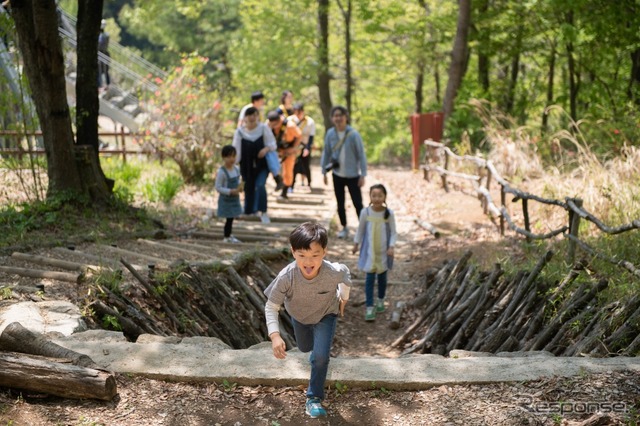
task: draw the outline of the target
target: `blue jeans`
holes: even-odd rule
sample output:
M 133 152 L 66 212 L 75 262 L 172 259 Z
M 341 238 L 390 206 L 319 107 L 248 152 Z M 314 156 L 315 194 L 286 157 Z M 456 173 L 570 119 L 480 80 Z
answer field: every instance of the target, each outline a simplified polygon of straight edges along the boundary
M 265 186 L 269 171 L 267 168 L 256 171 L 255 176 L 249 175 L 245 180 L 244 213 L 248 215 L 252 214 L 258 211 L 266 212 L 267 208 L 267 194 Z
M 268 169 L 274 177 L 280 174 L 281 168 L 280 160 L 277 151 L 269 151 L 265 156 L 265 161 L 266 159 Z
M 265 186 L 269 171 L 266 169 L 262 169 L 264 170 L 259 171 L 256 177 L 255 186 L 256 186 L 255 193 L 255 198 L 253 212 L 259 211 L 265 213 L 267 210 L 267 192 Z
M 304 353 L 312 351 L 310 357 L 311 369 L 310 380 L 306 395 L 309 398 L 316 397 L 324 400 L 324 389 L 330 358 L 330 351 L 337 323 L 337 314 L 328 314 L 315 324 L 301 324 L 292 317 L 292 323 L 297 344 L 300 351 Z
M 374 304 L 374 286 L 377 275 L 378 283 L 378 298 L 383 299 L 385 298 L 387 282 L 387 271 L 380 274 L 372 273 L 366 273 L 365 280 L 365 286 L 366 306 L 371 308 Z

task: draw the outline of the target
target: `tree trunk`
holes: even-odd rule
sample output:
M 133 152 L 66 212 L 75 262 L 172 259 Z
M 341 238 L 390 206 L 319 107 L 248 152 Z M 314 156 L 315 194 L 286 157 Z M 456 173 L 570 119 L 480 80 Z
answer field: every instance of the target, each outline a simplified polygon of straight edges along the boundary
M 114 376 L 106 371 L 82 367 L 66 363 L 56 362 L 61 360 L 46 359 L 14 353 L 0 353 L 0 386 L 28 390 L 67 398 L 82 399 L 88 398 L 109 401 L 117 394 L 117 386 Z
M 549 70 L 547 87 L 546 102 L 546 108 L 553 104 L 554 94 L 555 63 L 556 59 L 556 46 L 554 41 L 551 47 L 551 50 L 549 60 Z M 542 130 L 546 132 L 548 125 L 548 112 L 544 110 L 542 118 Z
M 478 80 L 486 97 L 489 97 L 490 83 L 489 75 L 490 69 L 490 59 L 486 51 L 490 49 L 490 39 L 491 31 L 486 28 L 482 28 L 476 31 L 479 44 L 478 47 Z M 480 4 L 479 9 L 480 19 L 483 19 L 489 8 L 489 0 L 483 0 Z
M 574 47 L 572 41 L 567 41 L 566 48 L 568 61 L 569 83 L 570 114 L 570 116 L 574 123 L 577 122 L 577 86 L 576 67 L 574 55 Z M 573 26 L 573 11 L 571 10 L 567 12 L 566 19 L 567 24 Z
M 331 121 L 330 112 L 332 105 L 330 87 L 329 56 L 329 46 L 328 42 L 329 36 L 329 0 L 318 0 L 318 25 L 319 37 L 318 60 L 318 68 L 317 73 L 320 105 L 322 112 L 325 129 L 330 129 L 333 125 Z
M 628 91 L 628 95 L 630 100 L 636 103 L 636 105 L 640 105 L 640 48 L 639 48 L 630 53 L 632 63 L 630 79 Z
M 103 6 L 103 0 L 78 0 L 77 29 L 77 69 L 76 92 L 77 103 L 76 128 L 77 144 L 93 146 L 96 158 L 99 152 L 98 131 L 98 120 L 99 108 L 97 75 L 98 75 L 97 47 Z
M 425 71 L 425 65 L 421 60 L 418 65 L 418 70 L 416 78 L 415 92 L 415 113 L 422 113 L 423 97 L 423 91 Z
M 471 4 L 471 0 L 459 0 L 459 9 L 456 35 L 452 51 L 448 77 L 448 81 L 443 104 L 444 121 L 446 121 L 453 111 L 455 99 L 463 78 L 465 66 L 465 60 L 467 56 L 467 42 L 470 25 Z
M 512 58 L 511 67 L 511 73 L 507 90 L 505 104 L 504 109 L 507 114 L 512 114 L 515 102 L 515 97 L 518 75 L 520 64 L 519 66 L 519 61 L 520 57 L 519 52 L 516 52 Z
M 353 85 L 353 81 L 351 65 L 351 29 L 352 7 L 352 0 L 347 0 L 346 9 L 343 7 L 342 2 L 338 0 L 338 4 L 341 10 L 345 24 L 345 31 L 344 35 L 345 41 L 345 70 L 346 86 L 345 97 L 346 107 L 349 112 L 351 120 L 353 118 L 352 105 Z
M 24 67 L 30 86 L 43 134 L 43 138 L 46 154 L 49 183 L 47 194 L 51 196 L 62 191 L 82 192 L 82 182 L 76 167 L 69 167 L 74 164 L 73 135 L 69 109 L 66 98 L 66 84 L 64 76 L 64 64 L 61 43 L 58 34 L 58 20 L 55 0 L 11 0 L 11 9 L 18 36 L 18 44 L 24 59 Z

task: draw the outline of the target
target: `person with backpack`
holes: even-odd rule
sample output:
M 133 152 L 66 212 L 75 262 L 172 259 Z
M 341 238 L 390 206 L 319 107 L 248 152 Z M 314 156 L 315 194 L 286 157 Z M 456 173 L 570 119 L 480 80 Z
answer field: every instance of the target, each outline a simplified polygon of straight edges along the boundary
M 314 139 L 316 131 L 316 125 L 314 120 L 305 113 L 303 103 L 294 103 L 293 108 L 294 114 L 287 118 L 295 122 L 302 133 L 302 139 L 301 144 L 302 148 L 294 166 L 294 174 L 293 185 L 295 185 L 296 177 L 297 173 L 302 175 L 302 186 L 304 186 L 306 181 L 308 186 L 311 187 L 311 175 L 310 162 Z
M 281 162 L 283 185 L 281 194 L 277 198 L 282 201 L 288 200 L 288 189 L 293 186 L 294 176 L 294 169 L 296 158 L 296 154 L 301 141 L 302 135 L 301 131 L 293 121 L 285 119 L 276 109 L 268 113 L 266 123 L 272 131 L 276 141 Z
M 326 132 L 321 160 L 321 164 L 324 184 L 328 184 L 327 172 L 332 171 L 334 192 L 336 197 L 339 220 L 343 228 L 336 237 L 347 239 L 349 232 L 347 226 L 347 219 L 345 205 L 345 186 L 348 190 L 359 218 L 363 207 L 361 189 L 364 185 L 367 172 L 367 162 L 362 139 L 358 131 L 348 124 L 348 110 L 342 106 L 334 106 L 329 113 L 334 126 Z
M 381 184 L 376 184 L 370 187 L 370 205 L 361 212 L 359 225 L 354 239 L 353 254 L 357 253 L 360 248 L 358 268 L 366 273 L 365 280 L 365 303 L 366 307 L 365 316 L 365 321 L 374 321 L 377 313 L 384 312 L 385 308 L 384 304 L 387 282 L 387 271 L 393 267 L 394 247 L 397 240 L 395 217 L 394 212 L 387 207 L 386 202 L 387 192 L 385 187 Z M 378 282 L 378 297 L 374 308 L 374 288 L 376 277 Z

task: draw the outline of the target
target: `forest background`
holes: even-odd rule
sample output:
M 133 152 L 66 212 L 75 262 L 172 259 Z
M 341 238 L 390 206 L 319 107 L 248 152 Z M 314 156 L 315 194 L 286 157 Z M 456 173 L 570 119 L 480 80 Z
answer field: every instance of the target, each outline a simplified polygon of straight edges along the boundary
M 159 89 L 147 100 L 159 118 L 144 129 L 153 144 L 176 163 L 159 167 L 165 172 L 178 165 L 180 178 L 187 184 L 208 184 L 219 159 L 217 149 L 230 142 L 239 111 L 255 89 L 267 94 L 267 109 L 276 109 L 283 89 L 291 90 L 319 126 L 316 143 L 321 146 L 331 105 L 342 104 L 351 108 L 351 122 L 362 135 L 370 162 L 409 167 L 412 141 L 408 118 L 414 113 L 440 111 L 446 116 L 444 139 L 458 154 L 477 153 L 497 161 L 501 150 L 505 153 L 504 176 L 519 184 L 547 174 L 554 179 L 540 179 L 536 188 L 522 188 L 550 198 L 581 196 L 591 212 L 609 224 L 628 223 L 640 216 L 640 152 L 637 148 L 640 125 L 640 6 L 633 0 L 613 2 L 591 0 L 505 1 L 293 0 L 278 6 L 254 0 L 179 1 L 157 0 L 107 0 L 100 15 L 93 16 L 96 32 L 103 16 L 110 38 L 168 71 L 167 79 L 153 79 Z M 44 209 L 10 203 L 0 214 L 0 226 L 13 243 L 35 228 L 45 229 L 70 213 L 58 212 L 68 199 L 52 197 L 49 190 Z M 101 159 L 105 175 L 115 180 L 114 195 L 134 206 L 135 189 L 129 184 L 141 174 L 131 166 Z M 609 254 L 637 263 L 637 231 L 614 240 L 594 236 L 594 243 Z M 169 175 L 146 184 L 142 191 L 149 202 L 171 200 L 183 183 Z M 56 169 L 63 188 L 70 181 L 68 164 L 51 155 L 57 167 L 48 166 L 49 184 Z M 93 4 L 87 1 L 59 0 L 59 5 L 75 17 L 80 6 Z M 69 150 L 73 136 L 69 131 L 50 145 L 53 151 Z M 87 74 L 85 81 L 95 84 L 95 68 Z M 84 137 L 76 127 L 76 144 L 85 143 Z M 89 88 L 88 97 L 97 97 L 97 88 Z M 38 194 L 28 200 L 45 200 Z M 88 90 L 79 83 L 75 90 Z M 99 217 L 106 210 L 96 209 Z
M 624 145 L 636 144 L 640 131 L 640 7 L 636 1 L 569 0 L 520 1 L 382 0 L 293 0 L 277 5 L 256 0 L 177 1 L 161 0 L 115 0 L 105 2 L 104 13 L 111 39 L 140 52 L 142 56 L 169 71 L 176 69 L 187 54 L 207 58 L 202 69 L 205 76 L 204 91 L 223 106 L 223 116 L 235 122 L 239 109 L 249 101 L 251 91 L 261 90 L 267 95 L 267 109 L 277 108 L 282 90 L 292 90 L 297 101 L 305 102 L 307 112 L 321 127 L 316 141 L 321 141 L 327 121 L 327 103 L 349 105 L 352 110 L 352 124 L 361 132 L 371 161 L 407 160 L 411 151 L 410 114 L 417 112 L 446 111 L 445 137 L 453 146 L 468 140 L 469 148 L 488 150 L 482 116 L 468 101 L 479 100 L 496 115 L 513 118 L 500 124 L 514 131 L 525 128 L 539 153 L 552 159 L 553 150 L 564 141 L 556 135 L 578 123 L 585 142 L 598 154 L 618 153 Z M 468 42 L 459 53 L 462 60 L 452 64 L 452 49 L 461 25 Z M 322 12 L 326 12 L 327 52 L 320 50 Z M 77 8 L 76 0 L 61 0 L 60 5 L 74 15 Z M 447 93 L 450 78 L 461 78 L 456 93 Z M 318 93 L 324 78 L 328 78 L 329 93 Z M 329 69 L 323 69 L 323 56 L 326 52 Z M 454 104 L 447 109 L 447 98 Z

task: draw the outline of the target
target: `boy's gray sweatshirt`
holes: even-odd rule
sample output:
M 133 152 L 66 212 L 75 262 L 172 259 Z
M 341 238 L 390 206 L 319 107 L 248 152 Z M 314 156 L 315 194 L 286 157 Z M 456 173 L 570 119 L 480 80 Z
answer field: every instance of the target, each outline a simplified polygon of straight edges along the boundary
M 284 304 L 287 311 L 295 320 L 303 324 L 317 324 L 326 314 L 339 314 L 338 284 L 342 283 L 351 287 L 350 271 L 346 265 L 323 260 L 317 276 L 310 280 L 305 279 L 294 261 L 285 267 L 265 290 L 264 292 L 268 299 L 267 304 L 277 311 Z M 279 331 L 278 318 L 271 318 L 267 315 L 268 334 Z

